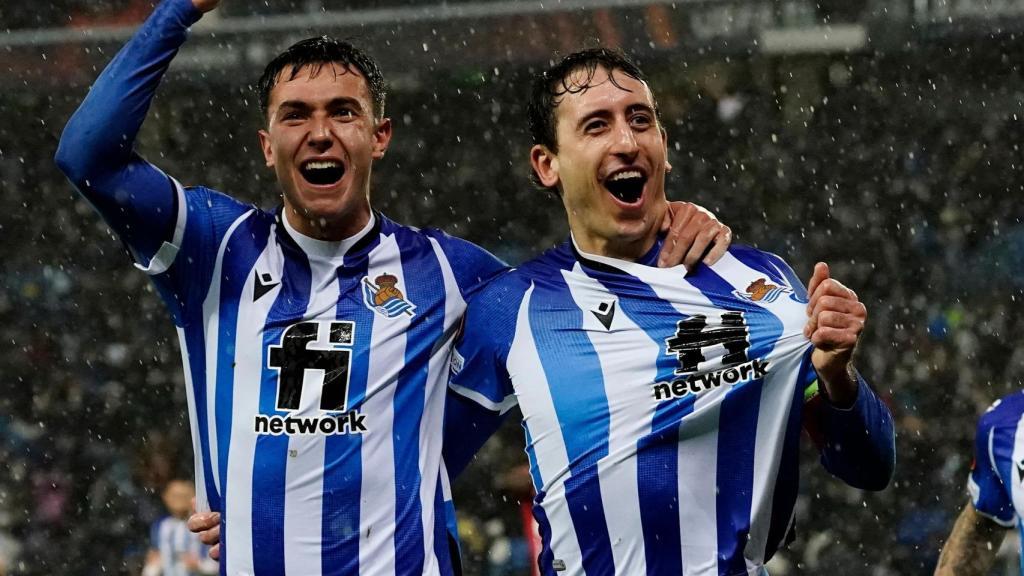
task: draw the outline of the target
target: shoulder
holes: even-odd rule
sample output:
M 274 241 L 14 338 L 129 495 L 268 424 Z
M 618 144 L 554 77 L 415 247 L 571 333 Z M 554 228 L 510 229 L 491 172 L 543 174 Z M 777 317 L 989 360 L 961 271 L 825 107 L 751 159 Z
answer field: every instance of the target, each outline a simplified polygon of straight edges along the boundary
M 1024 392 L 1016 392 L 994 402 L 978 420 L 977 431 L 977 437 L 987 437 L 993 430 L 1004 429 L 1016 429 L 1024 413 Z
M 180 193 L 179 199 L 183 198 L 188 211 L 187 216 L 189 220 L 212 224 L 215 230 L 224 230 L 244 215 L 253 212 L 269 223 L 273 221 L 273 214 L 264 211 L 252 204 L 242 202 L 225 193 L 202 186 L 179 187 Z
M 508 269 L 507 265 L 488 251 L 469 241 L 452 236 L 441 230 L 434 228 L 422 229 L 397 223 L 381 215 L 381 234 L 393 234 L 401 245 L 432 250 L 453 274 L 463 298 L 467 298 L 494 277 Z

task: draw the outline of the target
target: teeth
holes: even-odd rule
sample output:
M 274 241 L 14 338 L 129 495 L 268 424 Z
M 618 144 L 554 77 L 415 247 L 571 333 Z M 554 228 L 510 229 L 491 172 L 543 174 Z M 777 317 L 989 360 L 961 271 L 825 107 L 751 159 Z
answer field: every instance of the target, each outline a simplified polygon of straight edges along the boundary
M 312 161 L 305 164 L 306 169 L 318 170 L 327 169 L 335 169 L 341 167 L 340 163 L 333 161 Z
M 636 170 L 630 170 L 615 174 L 608 180 L 613 181 L 617 181 L 627 179 L 642 178 L 642 174 Z

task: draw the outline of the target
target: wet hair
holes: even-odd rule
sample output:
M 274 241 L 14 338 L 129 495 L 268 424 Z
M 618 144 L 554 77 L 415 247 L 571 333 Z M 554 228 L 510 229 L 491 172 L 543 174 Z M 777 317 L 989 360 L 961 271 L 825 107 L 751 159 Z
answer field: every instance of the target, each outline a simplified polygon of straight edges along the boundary
M 584 93 L 591 88 L 597 71 L 602 68 L 610 72 L 620 72 L 636 80 L 647 83 L 642 70 L 619 49 L 592 48 L 575 52 L 564 57 L 560 61 L 534 77 L 528 107 L 528 115 L 532 144 L 543 146 L 555 154 L 558 150 L 556 131 L 556 110 L 566 94 Z M 556 188 L 544 186 L 535 172 L 531 171 L 530 178 L 536 187 L 561 195 Z M 618 83 L 614 75 L 610 75 L 609 81 L 618 88 L 629 91 Z M 573 77 L 578 70 L 584 72 L 582 79 Z M 654 105 L 656 116 L 658 112 L 656 100 Z
M 528 108 L 530 131 L 533 143 L 543 145 L 553 152 L 557 152 L 556 124 L 556 110 L 566 94 L 584 93 L 593 86 L 594 77 L 599 68 L 620 72 L 636 80 L 646 83 L 646 79 L 641 69 L 620 50 L 604 48 L 591 48 L 570 54 L 534 78 Z M 613 75 L 608 80 L 618 88 L 629 91 L 618 83 Z M 577 71 L 584 71 L 583 79 L 572 78 Z M 655 114 L 658 106 L 655 101 Z
M 379 119 L 384 116 L 387 85 L 377 63 L 369 55 L 347 42 L 324 35 L 303 40 L 292 45 L 273 59 L 266 67 L 257 85 L 260 105 L 264 116 L 267 114 L 272 90 L 280 78 L 293 80 L 303 68 L 309 66 L 311 75 L 317 75 L 326 64 L 340 63 L 348 69 L 353 68 L 364 76 L 372 102 L 374 116 Z

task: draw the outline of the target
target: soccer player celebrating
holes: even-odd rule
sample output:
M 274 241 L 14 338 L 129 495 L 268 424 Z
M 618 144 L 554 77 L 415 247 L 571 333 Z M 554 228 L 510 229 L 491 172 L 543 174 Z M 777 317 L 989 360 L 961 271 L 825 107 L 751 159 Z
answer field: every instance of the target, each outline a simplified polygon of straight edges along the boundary
M 1024 476 L 1024 441 L 1021 432 L 1024 425 L 1024 392 L 1017 392 L 995 402 L 978 421 L 975 442 L 975 455 L 968 481 L 969 501 L 959 516 L 943 549 L 935 572 L 935 576 L 980 576 L 988 574 L 1007 529 L 1021 526 L 1021 512 L 1024 508 L 1021 489 Z M 1024 552 L 1021 556 L 1021 574 L 1024 574 Z
M 543 549 L 539 559 L 541 574 L 764 575 L 764 565 L 791 532 L 797 487 L 799 435 L 802 421 L 820 437 L 823 466 L 853 486 L 876 491 L 886 487 L 893 473 L 895 454 L 892 415 L 852 367 L 852 356 L 867 314 L 854 292 L 830 277 L 826 264 L 817 264 L 807 292 L 781 257 L 736 245 L 713 267 L 700 266 L 688 276 L 684 267 L 657 268 L 653 265 L 661 242 L 657 224 L 665 207 L 666 135 L 659 122 L 655 100 L 639 68 L 617 52 L 599 49 L 572 54 L 539 77 L 531 97 L 532 164 L 539 183 L 558 192 L 565 207 L 572 236 L 559 247 L 493 280 L 470 299 L 464 329 L 453 354 L 452 398 L 446 418 L 446 461 L 454 474 L 476 448 L 465 428 L 494 430 L 503 412 L 516 403 L 521 407 Z M 804 411 L 805 399 L 819 393 L 816 407 Z
M 293 45 L 269 64 L 258 86 L 267 124 L 258 134 L 266 163 L 276 174 L 284 205 L 269 213 L 202 186 L 186 188 L 135 153 L 134 142 L 159 82 L 194 22 L 218 4 L 218 0 L 165 0 L 106 68 L 63 133 L 56 160 L 62 170 L 128 245 L 144 271 L 151 275 L 176 324 L 182 351 L 194 447 L 198 508 L 221 513 L 222 572 L 233 574 L 452 574 L 455 569 L 445 526 L 445 477 L 441 463 L 441 435 L 450 346 L 469 293 L 504 266 L 480 248 L 437 231 L 408 228 L 370 210 L 371 168 L 386 152 L 393 128 L 384 114 L 385 83 L 374 61 L 349 44 L 319 37 Z M 667 257 L 694 259 L 716 238 L 727 245 L 728 230 L 690 208 L 671 230 L 682 240 Z

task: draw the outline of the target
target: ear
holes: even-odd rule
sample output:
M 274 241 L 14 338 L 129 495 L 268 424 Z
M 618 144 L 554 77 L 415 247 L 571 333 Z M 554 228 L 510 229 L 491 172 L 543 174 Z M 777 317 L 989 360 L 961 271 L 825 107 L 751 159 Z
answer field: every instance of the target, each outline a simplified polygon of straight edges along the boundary
M 670 173 L 672 170 L 672 166 L 668 160 L 668 145 L 667 132 L 664 127 L 661 127 L 660 130 L 662 138 L 664 150 L 665 150 L 665 163 L 666 173 Z
M 264 155 L 267 168 L 268 167 L 274 167 L 275 163 L 271 144 L 270 133 L 265 129 L 260 129 L 258 133 L 261 149 Z
M 392 123 L 389 117 L 377 121 L 374 131 L 374 141 L 372 158 L 378 160 L 383 158 L 388 147 L 392 136 Z
M 546 146 L 537 144 L 533 146 L 530 151 L 530 159 L 531 165 L 539 180 L 543 186 L 552 188 L 557 186 L 560 182 L 559 173 L 559 164 L 557 155 L 551 152 Z

